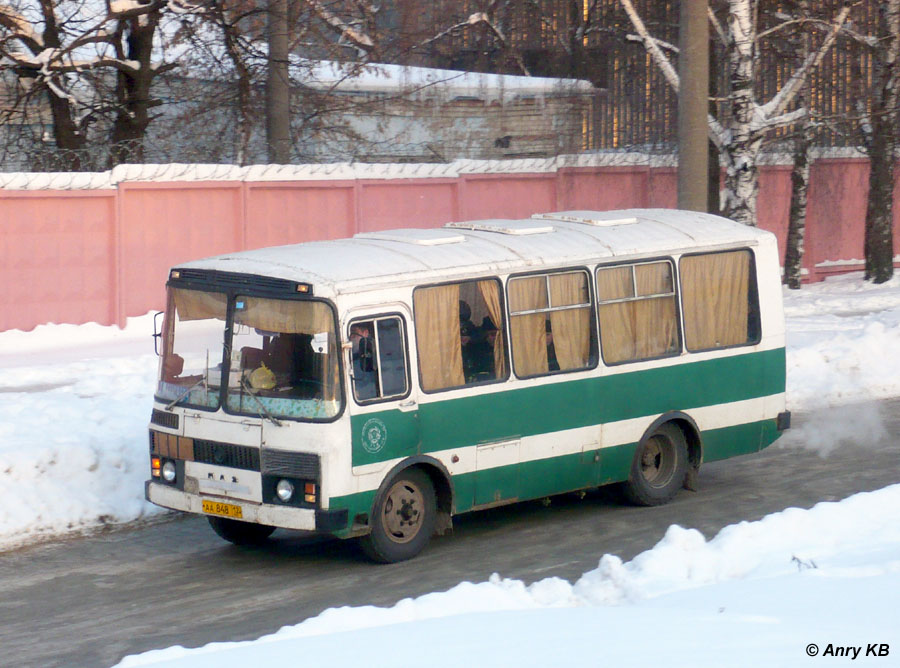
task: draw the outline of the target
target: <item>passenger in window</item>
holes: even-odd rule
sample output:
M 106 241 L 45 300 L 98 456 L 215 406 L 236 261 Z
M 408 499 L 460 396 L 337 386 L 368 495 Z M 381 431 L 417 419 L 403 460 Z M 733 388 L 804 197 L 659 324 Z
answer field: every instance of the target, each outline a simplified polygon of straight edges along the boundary
M 470 336 L 474 334 L 476 328 L 471 319 L 471 308 L 467 302 L 463 300 L 459 300 L 459 316 L 461 329 L 465 326 L 470 330 Z
M 495 372 L 494 349 L 498 333 L 497 328 L 487 315 L 483 320 L 477 336 L 469 343 L 470 368 L 467 374 L 467 382 L 476 382 L 495 379 Z
M 360 400 L 375 398 L 377 393 L 374 354 L 374 342 L 371 336 L 369 323 L 351 324 L 350 333 L 350 339 L 352 346 L 352 364 L 355 396 Z
M 547 351 L 548 363 L 548 371 L 552 372 L 557 371 L 560 369 L 557 358 L 553 338 L 551 323 L 550 319 L 545 320 L 545 327 Z

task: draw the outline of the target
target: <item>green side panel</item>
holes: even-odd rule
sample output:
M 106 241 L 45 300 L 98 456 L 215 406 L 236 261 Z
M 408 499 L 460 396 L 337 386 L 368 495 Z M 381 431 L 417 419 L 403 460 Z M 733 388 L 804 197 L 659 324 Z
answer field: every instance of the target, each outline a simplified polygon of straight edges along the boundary
M 637 443 L 631 443 L 603 449 L 601 451 L 600 485 L 624 481 L 628 478 L 630 474 L 635 452 L 637 448 Z
M 631 443 L 608 448 L 524 463 L 453 476 L 455 514 L 467 512 L 477 505 L 491 503 L 497 500 L 492 493 L 498 489 L 503 490 L 499 500 L 516 497 L 522 501 L 622 481 L 628 478 L 637 444 Z M 709 462 L 758 451 L 775 440 L 780 434 L 776 428 L 774 418 L 753 423 L 706 431 L 701 434 L 704 445 L 704 461 Z M 376 491 L 331 498 L 330 508 L 347 508 L 350 524 L 356 514 L 370 512 Z M 347 535 L 349 528 L 334 533 L 338 536 Z M 512 486 L 516 493 L 508 491 Z M 599 453 L 599 461 L 594 460 Z
M 401 413 L 395 410 L 353 417 L 353 466 L 382 461 L 417 451 L 430 452 L 546 433 L 616 421 L 755 398 L 783 392 L 785 385 L 785 350 L 775 350 L 629 373 L 567 381 L 536 387 L 491 391 L 490 387 L 480 395 L 418 405 L 418 424 L 405 423 L 414 413 Z M 381 418 L 387 430 L 387 446 L 380 450 L 363 447 L 364 422 Z
M 549 459 L 526 462 L 519 465 L 520 471 L 519 499 L 537 498 L 596 486 L 599 480 L 600 460 L 596 450 L 573 454 Z
M 357 466 L 410 456 L 419 453 L 419 440 L 418 417 L 416 411 L 404 412 L 395 409 L 368 414 L 352 416 L 350 421 L 351 427 L 352 466 Z
M 761 432 L 760 450 L 766 448 L 779 438 L 784 433 L 778 430 L 776 421 L 775 419 L 763 421 Z
M 519 465 L 512 465 L 481 470 L 474 473 L 474 501 L 475 505 L 494 503 L 509 499 L 516 499 L 519 495 Z
M 364 513 L 368 514 L 371 510 L 376 493 L 376 490 L 338 497 L 332 497 L 329 501 L 329 508 L 335 510 L 348 509 L 348 525 L 345 529 L 333 532 L 335 536 L 342 537 L 349 533 L 350 528 L 356 515 Z

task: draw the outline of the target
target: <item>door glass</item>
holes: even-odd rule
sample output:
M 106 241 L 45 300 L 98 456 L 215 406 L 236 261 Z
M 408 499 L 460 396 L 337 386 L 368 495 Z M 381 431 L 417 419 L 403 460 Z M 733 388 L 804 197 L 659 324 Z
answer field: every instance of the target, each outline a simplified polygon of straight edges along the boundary
M 386 317 L 376 319 L 351 322 L 349 333 L 352 349 L 351 355 L 354 395 L 358 402 L 364 402 L 400 396 L 404 396 L 408 391 L 408 384 L 404 337 L 401 320 L 397 317 Z

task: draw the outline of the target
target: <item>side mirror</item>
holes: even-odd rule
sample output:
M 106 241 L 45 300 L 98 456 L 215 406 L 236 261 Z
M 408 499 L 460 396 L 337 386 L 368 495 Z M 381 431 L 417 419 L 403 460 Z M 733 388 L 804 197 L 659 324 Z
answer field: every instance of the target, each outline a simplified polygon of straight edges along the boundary
M 154 350 L 156 355 L 159 356 L 160 355 L 159 346 L 159 341 L 162 335 L 161 330 L 159 326 L 159 320 L 160 316 L 164 316 L 164 312 L 157 312 L 154 316 L 154 331 L 153 335 L 154 343 Z

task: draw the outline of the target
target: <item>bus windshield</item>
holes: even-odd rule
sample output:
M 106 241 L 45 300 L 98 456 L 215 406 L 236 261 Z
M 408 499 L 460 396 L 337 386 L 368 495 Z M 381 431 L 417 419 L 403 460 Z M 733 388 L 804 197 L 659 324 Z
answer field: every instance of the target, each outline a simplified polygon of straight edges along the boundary
M 341 397 L 338 358 L 338 348 L 332 308 L 326 302 L 260 298 L 240 295 L 235 298 L 233 333 L 230 360 L 231 369 L 225 406 L 229 412 L 257 415 L 267 418 L 330 419 L 339 415 Z
M 227 294 L 174 288 L 170 292 L 163 335 L 163 348 L 157 397 L 171 403 L 211 409 L 219 409 L 225 361 L 229 365 L 225 409 L 229 412 L 265 418 L 330 419 L 340 414 L 341 397 L 338 361 L 338 342 L 335 335 L 333 311 L 329 305 L 320 301 L 270 299 L 239 295 L 234 298 L 232 340 L 226 341 Z
M 227 298 L 225 294 L 182 289 L 170 289 L 163 333 L 163 347 L 157 392 L 157 397 L 172 404 L 182 404 L 212 409 L 218 409 L 222 371 L 223 348 L 227 307 Z

